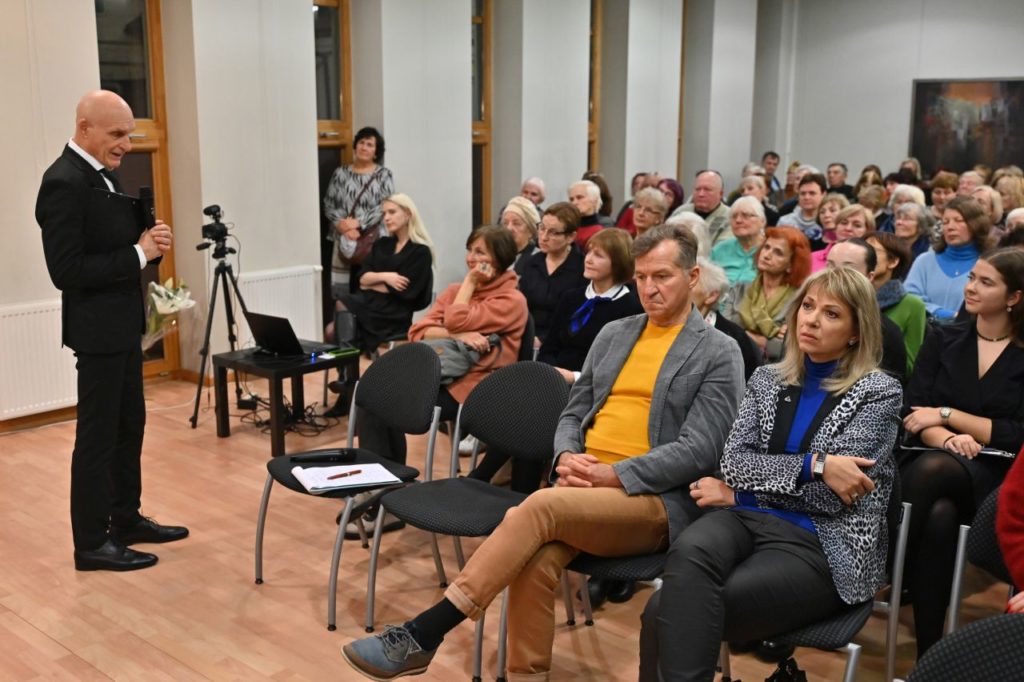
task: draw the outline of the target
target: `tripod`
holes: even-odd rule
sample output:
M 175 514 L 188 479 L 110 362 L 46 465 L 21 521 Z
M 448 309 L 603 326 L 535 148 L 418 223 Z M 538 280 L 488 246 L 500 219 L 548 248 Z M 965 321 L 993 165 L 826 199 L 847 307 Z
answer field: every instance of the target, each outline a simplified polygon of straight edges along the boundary
M 248 311 L 240 291 L 231 265 L 225 261 L 227 255 L 237 252 L 234 248 L 227 247 L 223 239 L 218 239 L 214 247 L 213 257 L 218 263 L 215 270 L 203 345 L 200 352 L 201 360 L 193 412 L 190 422 L 193 429 L 197 428 L 198 415 L 210 345 L 210 339 L 216 304 L 219 284 L 224 280 L 223 293 L 230 350 L 235 352 L 237 338 L 235 333 L 236 325 L 231 300 L 231 289 L 244 313 Z M 235 379 L 236 399 L 241 400 L 241 387 L 236 372 Z M 211 247 L 210 241 L 197 245 L 197 251 Z

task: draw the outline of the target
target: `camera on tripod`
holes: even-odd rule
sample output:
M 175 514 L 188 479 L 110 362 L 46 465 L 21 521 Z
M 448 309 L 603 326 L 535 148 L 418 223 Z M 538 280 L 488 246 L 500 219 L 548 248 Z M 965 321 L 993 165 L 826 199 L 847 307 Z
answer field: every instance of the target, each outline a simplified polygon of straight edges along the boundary
M 228 228 L 221 220 L 223 213 L 219 205 L 214 204 L 206 207 L 203 210 L 204 215 L 212 218 L 213 222 L 202 226 L 202 238 L 212 241 L 222 241 L 226 239 L 228 235 Z

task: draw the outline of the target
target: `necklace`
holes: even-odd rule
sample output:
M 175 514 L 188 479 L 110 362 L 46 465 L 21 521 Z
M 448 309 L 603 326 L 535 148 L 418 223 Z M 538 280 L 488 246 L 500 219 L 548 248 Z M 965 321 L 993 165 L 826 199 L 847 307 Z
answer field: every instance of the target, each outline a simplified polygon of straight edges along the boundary
M 1009 338 L 1010 334 L 1008 334 L 998 337 L 993 338 L 985 336 L 976 330 L 976 333 L 979 338 L 985 341 L 994 343 L 1003 341 Z

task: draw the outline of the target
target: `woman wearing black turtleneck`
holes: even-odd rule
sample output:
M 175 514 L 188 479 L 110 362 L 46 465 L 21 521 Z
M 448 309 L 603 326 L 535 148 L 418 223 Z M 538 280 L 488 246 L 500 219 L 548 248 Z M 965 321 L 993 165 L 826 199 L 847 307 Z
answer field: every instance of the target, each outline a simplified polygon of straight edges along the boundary
M 605 226 L 599 213 L 602 203 L 599 187 L 593 182 L 589 180 L 581 180 L 570 186 L 568 192 L 569 201 L 579 212 L 581 216 L 575 236 L 575 241 L 578 248 L 583 252 L 589 239 Z

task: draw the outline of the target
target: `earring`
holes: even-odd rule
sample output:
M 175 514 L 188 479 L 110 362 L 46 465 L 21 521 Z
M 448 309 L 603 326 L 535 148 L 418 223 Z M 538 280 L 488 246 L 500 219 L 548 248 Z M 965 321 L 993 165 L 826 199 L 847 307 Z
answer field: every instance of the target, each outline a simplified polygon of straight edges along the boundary
M 1013 306 L 1009 306 L 1009 304 L 1006 309 L 1007 314 L 1008 313 L 1011 313 L 1013 309 Z
M 849 340 L 848 345 L 849 347 L 853 347 L 856 344 L 857 340 L 858 339 L 854 338 Z

